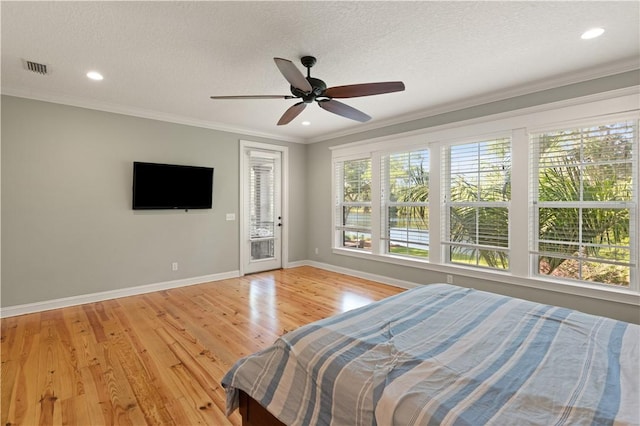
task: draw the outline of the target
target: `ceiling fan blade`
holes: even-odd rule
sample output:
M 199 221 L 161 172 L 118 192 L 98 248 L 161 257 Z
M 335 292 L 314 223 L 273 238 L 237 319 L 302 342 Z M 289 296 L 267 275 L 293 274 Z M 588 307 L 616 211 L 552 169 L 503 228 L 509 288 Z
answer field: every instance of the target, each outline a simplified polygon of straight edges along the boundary
M 333 100 L 321 100 L 317 102 L 321 108 L 338 115 L 354 120 L 361 122 L 365 122 L 371 119 L 371 117 L 364 113 L 352 107 L 340 102 Z
M 293 87 L 303 91 L 303 92 L 308 93 L 312 91 L 313 89 L 311 85 L 297 67 L 290 61 L 286 59 L 278 58 L 274 58 L 275 63 L 282 74 L 289 83 Z
M 239 96 L 211 96 L 210 99 L 291 99 L 295 96 L 287 95 L 241 95 Z
M 287 109 L 278 122 L 277 125 L 285 125 L 292 121 L 295 118 L 306 108 L 307 104 L 304 102 L 300 102 Z
M 334 98 L 348 98 L 366 96 L 403 91 L 405 90 L 404 82 L 399 81 L 389 82 L 369 83 L 349 85 L 331 87 L 326 89 L 323 94 L 323 96 Z

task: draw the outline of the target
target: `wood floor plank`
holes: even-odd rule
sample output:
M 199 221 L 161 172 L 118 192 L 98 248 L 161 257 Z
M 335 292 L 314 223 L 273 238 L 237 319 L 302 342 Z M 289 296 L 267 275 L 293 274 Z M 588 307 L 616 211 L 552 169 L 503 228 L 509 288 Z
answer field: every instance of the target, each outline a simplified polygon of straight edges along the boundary
M 20 321 L 16 318 L 8 318 L 7 321 L 2 321 L 0 341 L 1 369 L 0 373 L 2 380 L 0 390 L 0 407 L 8 408 L 13 395 L 16 384 L 17 376 L 20 367 L 19 362 L 21 345 L 17 343 L 18 337 L 22 338 L 25 325 L 25 321 Z M 9 415 L 8 410 L 5 409 L 0 412 L 0 424 L 7 424 Z
M 40 313 L 20 316 L 15 344 L 16 351 L 2 352 L 3 361 L 6 355 L 12 357 L 9 361 L 18 360 L 10 365 L 16 367 L 16 372 L 9 372 L 6 377 L 3 370 L 2 383 L 3 394 L 1 411 L 3 424 L 24 424 L 29 425 L 36 424 L 36 411 L 38 398 L 36 396 L 37 377 L 34 373 L 38 371 L 39 363 L 40 327 Z M 10 389 L 5 396 L 4 392 L 5 388 Z M 8 405 L 5 405 L 5 397 L 8 398 Z M 4 384 L 11 379 L 11 383 Z
M 119 336 L 114 342 L 119 361 L 123 368 L 128 382 L 143 413 L 146 420 L 149 424 L 175 424 L 165 404 L 165 398 L 168 398 L 165 386 L 160 376 L 161 374 L 158 366 L 154 364 L 157 359 L 150 354 L 147 345 L 154 347 L 152 331 L 140 324 L 134 325 L 128 315 L 133 314 L 134 319 L 140 316 L 136 309 L 130 309 L 126 310 L 118 310 L 116 314 L 125 331 L 124 336 Z
M 134 393 L 127 379 L 125 371 L 120 363 L 116 352 L 117 348 L 117 344 L 111 343 L 104 351 L 105 367 L 103 371 L 108 387 L 108 400 L 115 424 L 130 424 L 134 425 L 144 423 L 144 416 L 140 408 L 137 403 Z
M 0 420 L 2 425 L 172 425 L 241 425 L 241 419 L 237 411 L 227 418 L 225 414 L 225 392 L 220 382 L 231 366 L 241 357 L 265 348 L 281 335 L 303 325 L 399 293 L 402 289 L 311 267 L 301 267 L 255 274 L 241 277 L 16 317 L 2 319 L 0 340 L 2 361 Z
M 69 320 L 71 324 L 71 337 L 75 351 L 77 362 L 77 367 L 80 373 L 81 380 L 78 386 L 78 395 L 63 402 L 63 416 L 73 418 L 77 415 L 79 419 L 88 419 L 90 425 L 106 425 L 112 417 L 110 407 L 105 405 L 105 381 L 100 373 L 102 365 L 106 365 L 104 344 L 97 343 L 96 336 L 92 333 L 93 329 L 86 314 L 86 309 L 83 307 L 73 312 Z M 65 407 L 76 410 L 83 405 L 85 409 L 74 413 L 67 413 Z M 83 424 L 81 423 L 67 423 L 71 424 Z

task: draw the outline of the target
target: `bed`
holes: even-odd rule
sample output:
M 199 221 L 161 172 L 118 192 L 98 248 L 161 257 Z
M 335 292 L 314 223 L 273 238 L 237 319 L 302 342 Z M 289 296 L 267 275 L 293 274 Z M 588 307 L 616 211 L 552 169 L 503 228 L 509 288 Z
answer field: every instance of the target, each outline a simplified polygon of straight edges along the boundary
M 427 425 L 438 424 L 477 425 L 481 424 L 512 425 L 640 424 L 639 400 L 640 326 L 570 310 L 446 284 L 432 284 L 411 289 L 375 303 L 301 327 L 280 337 L 271 347 L 237 361 L 221 382 L 227 391 L 227 415 L 242 403 L 241 413 L 247 424 L 326 425 Z M 271 419 L 259 420 L 263 414 Z

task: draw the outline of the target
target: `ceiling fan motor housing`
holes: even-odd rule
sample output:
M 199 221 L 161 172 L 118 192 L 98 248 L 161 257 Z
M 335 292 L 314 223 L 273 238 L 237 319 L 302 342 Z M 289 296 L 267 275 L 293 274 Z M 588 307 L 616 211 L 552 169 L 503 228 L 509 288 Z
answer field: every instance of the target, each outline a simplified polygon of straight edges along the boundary
M 324 81 L 314 78 L 310 77 L 310 68 L 314 66 L 316 62 L 316 58 L 312 56 L 305 56 L 301 58 L 301 62 L 303 66 L 307 68 L 307 75 L 306 79 L 312 87 L 312 91 L 310 93 L 306 93 L 303 91 L 293 86 L 290 87 L 292 94 L 297 97 L 302 98 L 305 103 L 310 103 L 314 101 L 316 97 L 320 96 L 323 94 L 327 87 Z
M 314 78 L 310 77 L 306 77 L 307 81 L 309 82 L 312 87 L 312 91 L 308 94 L 301 90 L 290 85 L 291 92 L 294 96 L 302 98 L 304 102 L 309 103 L 314 101 L 316 97 L 321 96 L 327 87 L 324 81 Z

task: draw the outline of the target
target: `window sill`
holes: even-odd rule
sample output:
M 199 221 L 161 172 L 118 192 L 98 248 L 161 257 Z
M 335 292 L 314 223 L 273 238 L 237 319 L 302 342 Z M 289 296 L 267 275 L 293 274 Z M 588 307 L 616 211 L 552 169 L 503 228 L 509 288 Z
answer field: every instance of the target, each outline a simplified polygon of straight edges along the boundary
M 339 248 L 333 248 L 333 254 L 358 258 L 371 261 L 382 262 L 459 276 L 492 281 L 507 284 L 533 288 L 548 291 L 585 297 L 600 300 L 605 300 L 637 306 L 640 306 L 640 293 L 628 289 L 577 282 L 570 282 L 546 278 L 516 276 L 509 272 L 500 271 L 481 268 L 475 268 L 449 264 L 437 264 L 418 259 L 409 259 L 404 257 L 389 255 L 380 255 L 355 249 Z

